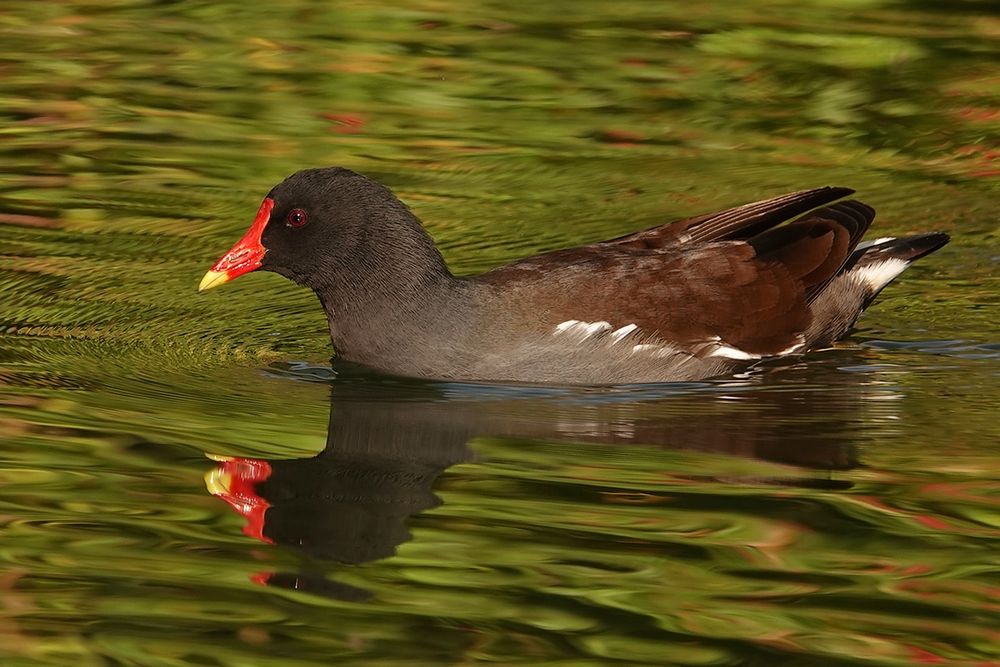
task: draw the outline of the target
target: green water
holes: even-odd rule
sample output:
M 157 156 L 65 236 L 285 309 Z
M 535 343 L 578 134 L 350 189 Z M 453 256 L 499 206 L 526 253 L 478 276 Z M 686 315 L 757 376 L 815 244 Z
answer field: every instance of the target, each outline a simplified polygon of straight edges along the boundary
M 998 460 L 1000 452 L 1000 166 L 1000 13 L 994 3 L 845 0 L 725 2 L 385 2 L 117 2 L 11 2 L 0 11 L 0 663 L 6 666 L 519 664 L 996 665 L 1000 659 Z M 203 272 L 242 234 L 271 184 L 300 167 L 346 165 L 388 183 L 422 216 L 455 272 L 478 271 L 529 253 L 613 236 L 663 221 L 821 184 L 850 185 L 879 210 L 876 235 L 945 229 L 954 240 L 893 284 L 844 345 L 737 380 L 599 390 L 525 389 L 402 381 L 331 367 L 324 316 L 313 295 L 272 274 L 252 275 L 203 295 L 194 292 Z M 269 506 L 257 531 L 217 494 L 227 489 L 247 517 L 262 498 Z M 236 483 L 266 468 L 270 478 L 241 497 Z

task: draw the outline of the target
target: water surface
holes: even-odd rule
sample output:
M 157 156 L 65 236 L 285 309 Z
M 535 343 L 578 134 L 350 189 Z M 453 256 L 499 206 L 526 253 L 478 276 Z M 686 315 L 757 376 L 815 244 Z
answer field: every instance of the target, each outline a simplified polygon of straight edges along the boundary
M 533 664 L 992 665 L 1000 661 L 997 565 L 1000 362 L 998 181 L 1000 15 L 990 3 L 892 2 L 603 3 L 579 1 L 523 5 L 414 1 L 390 3 L 20 3 L 0 11 L 0 132 L 0 656 L 4 665 L 120 665 Z M 619 235 L 651 224 L 807 187 L 848 184 L 878 209 L 877 235 L 947 230 L 953 243 L 905 272 L 839 347 L 734 378 L 692 384 L 600 389 L 517 388 L 385 378 L 332 364 L 322 311 L 312 295 L 275 275 L 253 275 L 204 295 L 194 293 L 202 273 L 243 233 L 267 189 L 296 168 L 347 165 L 389 184 L 424 219 L 454 272 L 472 273 L 533 252 Z

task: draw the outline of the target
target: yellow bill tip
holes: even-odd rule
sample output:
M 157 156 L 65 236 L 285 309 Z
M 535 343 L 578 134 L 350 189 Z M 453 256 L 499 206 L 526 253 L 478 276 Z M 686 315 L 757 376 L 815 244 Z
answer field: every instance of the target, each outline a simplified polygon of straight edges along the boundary
M 198 289 L 199 292 L 207 290 L 227 282 L 229 279 L 228 275 L 224 272 L 210 271 L 205 274 L 200 283 Z
M 221 471 L 218 467 L 205 473 L 204 478 L 206 488 L 211 495 L 217 496 L 221 496 L 229 494 L 232 484 L 232 477 L 229 473 Z

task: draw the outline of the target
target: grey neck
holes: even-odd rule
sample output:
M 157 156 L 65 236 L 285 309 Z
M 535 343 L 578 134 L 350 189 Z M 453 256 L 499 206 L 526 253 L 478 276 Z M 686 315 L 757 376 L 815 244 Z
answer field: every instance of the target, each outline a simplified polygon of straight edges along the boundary
M 320 273 L 322 281 L 311 286 L 320 299 L 327 314 L 333 346 L 339 356 L 346 360 L 401 374 L 419 374 L 428 364 L 437 366 L 443 355 L 456 354 L 462 348 L 461 339 L 473 322 L 476 299 L 473 284 L 450 274 L 439 252 L 421 227 L 407 229 L 415 238 L 400 239 L 397 229 L 390 242 L 384 237 L 366 239 L 363 247 L 358 248 L 351 267 L 328 267 Z

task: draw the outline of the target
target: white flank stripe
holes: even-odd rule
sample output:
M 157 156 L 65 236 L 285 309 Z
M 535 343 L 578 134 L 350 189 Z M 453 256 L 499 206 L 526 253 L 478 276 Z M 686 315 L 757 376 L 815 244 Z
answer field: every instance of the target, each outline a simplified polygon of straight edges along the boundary
M 660 358 L 670 356 L 676 353 L 674 349 L 662 345 L 650 344 L 641 344 L 633 346 L 632 351 L 633 354 L 645 354 L 647 353 L 654 357 Z
M 760 358 L 760 355 L 755 355 L 731 346 L 722 344 L 718 346 L 709 356 L 720 356 L 738 360 L 751 360 Z
M 624 338 L 638 329 L 637 325 L 633 323 L 620 328 L 614 331 L 610 335 L 613 340 L 613 344 L 619 342 Z
M 570 320 L 561 323 L 556 326 L 555 331 L 556 334 L 563 333 L 583 323 L 578 320 Z
M 797 342 L 790 346 L 778 352 L 776 356 L 788 355 L 796 352 L 801 349 L 805 344 L 804 337 L 801 333 L 797 337 Z
M 612 326 L 609 322 L 602 321 L 590 323 L 577 320 L 568 320 L 557 325 L 553 333 L 556 335 L 565 334 L 569 334 L 579 339 L 581 342 L 593 336 L 603 334 L 611 330 Z
M 600 321 L 585 325 L 585 337 L 589 337 L 598 334 L 603 333 L 612 329 L 612 325 L 605 321 Z

